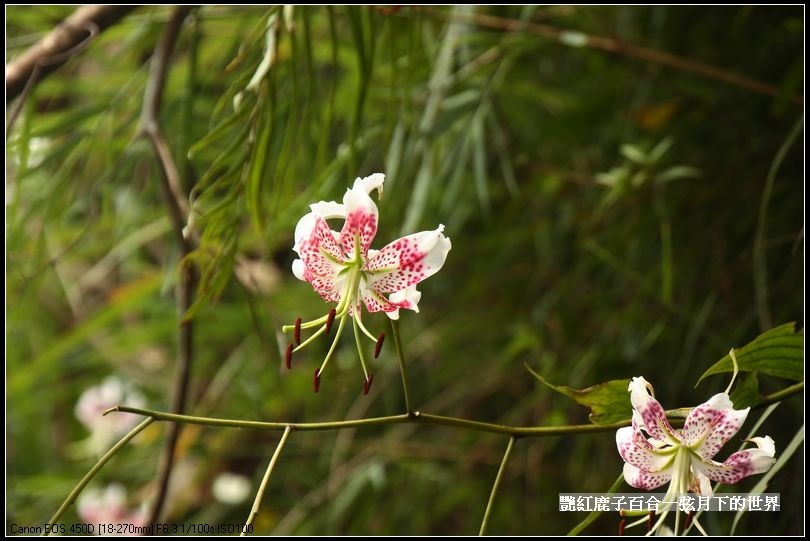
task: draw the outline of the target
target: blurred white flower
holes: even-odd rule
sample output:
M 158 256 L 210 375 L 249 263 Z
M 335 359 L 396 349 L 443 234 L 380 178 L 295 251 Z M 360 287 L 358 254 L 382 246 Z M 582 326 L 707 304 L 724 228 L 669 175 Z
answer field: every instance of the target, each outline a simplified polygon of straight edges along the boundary
M 246 476 L 225 472 L 218 475 L 215 479 L 212 485 L 212 493 L 214 498 L 221 503 L 232 505 L 238 504 L 244 501 L 250 494 L 252 487 L 251 482 Z
M 109 531 L 110 525 L 117 526 L 124 526 L 119 530 L 125 534 L 129 532 L 137 532 L 138 528 L 145 526 L 147 519 L 145 505 L 133 511 L 127 507 L 126 492 L 123 486 L 119 484 L 112 484 L 103 489 L 88 488 L 79 496 L 77 504 L 78 515 L 84 523 L 97 525 L 102 524 L 107 525 L 108 529 L 107 534 L 114 534 L 117 530 L 113 528 Z M 100 531 L 97 527 L 95 531 L 98 535 Z
M 110 376 L 99 385 L 86 389 L 77 402 L 75 409 L 75 414 L 78 420 L 87 427 L 90 432 L 90 446 L 97 452 L 105 451 L 108 446 L 132 429 L 140 421 L 140 417 L 126 413 L 104 416 L 103 412 L 114 406 L 124 404 L 134 407 L 145 407 L 146 402 L 142 394 L 135 389 L 132 385 L 115 376 Z

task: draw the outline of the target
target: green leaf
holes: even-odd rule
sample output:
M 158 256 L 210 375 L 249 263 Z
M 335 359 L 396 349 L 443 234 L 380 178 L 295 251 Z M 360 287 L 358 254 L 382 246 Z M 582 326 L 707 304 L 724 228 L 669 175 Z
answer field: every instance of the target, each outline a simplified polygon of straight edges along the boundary
M 632 413 L 628 390 L 628 380 L 613 380 L 583 389 L 575 389 L 565 386 L 553 385 L 527 365 L 524 365 L 530 373 L 536 377 L 541 383 L 591 409 L 589 420 L 594 424 L 609 424 L 629 419 Z
M 759 385 L 757 372 L 751 372 L 743 375 L 739 378 L 735 388 L 730 397 L 733 404 L 738 409 L 755 406 L 761 401 L 761 397 L 759 393 Z
M 620 152 L 624 157 L 633 162 L 639 165 L 646 165 L 649 161 L 647 154 L 638 147 L 634 145 L 628 144 L 623 144 L 620 148 Z
M 803 381 L 803 355 L 804 349 L 803 328 L 797 331 L 794 323 L 787 323 L 772 329 L 760 335 L 753 341 L 739 349 L 734 349 L 740 371 L 756 372 L 772 376 L 780 377 L 796 381 Z M 698 384 L 707 376 L 720 373 L 733 372 L 733 365 L 730 357 L 728 354 L 703 373 L 699 380 Z
M 694 167 L 681 165 L 668 168 L 656 176 L 655 181 L 660 184 L 670 182 L 675 180 L 700 178 L 701 174 L 701 171 Z

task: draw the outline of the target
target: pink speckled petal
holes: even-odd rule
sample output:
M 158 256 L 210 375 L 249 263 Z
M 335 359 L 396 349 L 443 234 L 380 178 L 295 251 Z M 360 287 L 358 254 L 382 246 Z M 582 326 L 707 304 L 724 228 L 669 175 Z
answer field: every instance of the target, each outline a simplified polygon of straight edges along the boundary
M 389 244 L 369 259 L 363 270 L 368 274 L 368 286 L 381 293 L 394 293 L 405 289 L 418 283 L 437 272 L 441 269 L 452 246 L 450 240 L 442 234 L 444 226 L 440 225 L 436 230 L 420 232 L 403 237 Z
M 294 248 L 301 258 L 293 262 L 293 273 L 300 279 L 308 281 L 324 300 L 333 302 L 339 299 L 341 281 L 338 277 L 338 272 L 344 265 L 344 258 L 342 252 L 335 239 L 334 234 L 329 228 L 324 218 L 315 212 L 310 212 L 300 220 L 296 230 L 296 244 Z
M 647 490 L 651 490 L 659 487 L 669 482 L 672 476 L 671 468 L 664 471 L 652 473 L 644 472 L 638 468 L 626 462 L 623 468 L 623 474 L 626 482 L 632 487 Z
M 625 427 L 618 430 L 616 434 L 616 442 L 618 450 L 622 458 L 628 463 L 638 468 L 645 473 L 652 473 L 662 471 L 671 467 L 675 455 L 672 449 L 665 451 L 658 450 L 653 448 L 639 431 L 635 430 L 631 427 Z
M 347 260 L 353 260 L 359 255 L 365 261 L 371 243 L 377 231 L 378 217 L 377 207 L 363 187 L 357 186 L 348 190 L 344 196 L 344 204 L 347 210 L 346 218 L 340 234 L 340 243 Z
M 643 429 L 653 438 L 662 442 L 670 442 L 674 444 L 680 443 L 680 439 L 675 432 L 667 420 L 665 412 L 660 404 L 649 392 L 652 388 L 651 384 L 642 377 L 634 377 L 631 381 L 628 387 L 631 397 L 631 401 L 633 408 L 640 416 L 643 423 Z
M 753 438 L 749 440 L 756 444 L 756 449 L 749 449 L 734 453 L 723 464 L 710 460 L 693 464 L 711 480 L 726 484 L 733 484 L 748 476 L 768 471 L 775 462 L 775 446 L 773 440 L 768 436 Z
M 711 397 L 708 401 L 693 409 L 686 419 L 683 430 L 683 441 L 705 460 L 713 458 L 727 441 L 737 433 L 746 419 L 750 408 L 742 410 L 734 410 L 733 405 L 726 393 L 719 393 Z
M 399 306 L 398 306 L 391 302 L 384 296 L 372 289 L 366 288 L 361 293 L 363 302 L 369 312 L 378 312 L 382 311 L 387 313 L 393 319 L 397 319 Z
M 293 249 L 298 254 L 305 265 L 311 272 L 323 276 L 330 275 L 336 272 L 346 260 L 335 239 L 334 234 L 323 217 L 316 213 L 310 212 L 300 219 L 295 232 L 296 243 Z

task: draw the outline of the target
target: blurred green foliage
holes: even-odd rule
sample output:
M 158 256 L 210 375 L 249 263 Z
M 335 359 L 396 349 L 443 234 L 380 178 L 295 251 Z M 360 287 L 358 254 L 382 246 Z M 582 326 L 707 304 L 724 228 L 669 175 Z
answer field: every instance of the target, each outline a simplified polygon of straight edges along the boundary
M 789 147 L 769 193 L 764 252 L 753 249 L 768 168 L 804 110 L 789 98 L 804 87 L 802 7 L 296 7 L 289 19 L 280 8 L 202 7 L 185 22 L 169 74 L 160 120 L 193 203 L 193 229 L 201 242 L 193 257 L 203 274 L 193 314 L 197 345 L 190 390 L 192 414 L 244 419 L 314 421 L 400 413 L 404 407 L 393 343 L 388 343 L 376 365 L 373 392 L 364 398 L 353 345 L 348 337 L 315 396 L 310 381 L 328 346 L 323 341 L 296 356 L 292 372 L 283 369 L 281 325 L 325 312 L 319 297 L 290 273 L 293 227 L 312 201 L 339 199 L 355 177 L 379 171 L 387 174 L 376 247 L 405 233 L 446 224 L 453 246 L 444 270 L 422 285 L 421 313 L 401 316 L 414 404 L 419 410 L 504 423 L 536 426 L 587 422 L 587 411 L 535 381 L 522 364 L 526 363 L 552 382 L 577 388 L 643 374 L 666 405 L 695 406 L 729 383 L 716 375 L 695 388 L 698 378 L 733 347 L 743 346 L 761 333 L 753 275 L 756 262 L 766 268 L 768 318 L 775 324 L 803 320 L 803 155 L 799 144 Z M 170 407 L 177 323 L 174 296 L 178 251 L 159 188 L 157 162 L 138 125 L 150 57 L 171 8 L 139 8 L 34 88 L 7 140 L 6 193 L 7 523 L 43 524 L 95 460 L 75 450 L 88 433 L 72 414 L 79 394 L 114 371 L 136 383 L 156 410 Z M 293 433 L 283 453 L 255 524 L 258 532 L 280 534 L 469 534 L 477 531 L 505 443 L 502 437 L 440 427 L 402 425 L 324 433 Z M 607 491 L 622 468 L 612 433 L 517 442 L 489 524 L 492 534 L 562 534 L 582 520 L 585 514 L 557 512 L 557 493 Z M 280 435 L 253 431 L 191 427 L 183 431 L 169 514 L 170 522 L 242 522 L 251 503 L 223 504 L 212 499 L 211 482 L 221 471 L 247 475 L 257 486 Z M 709 63 L 777 86 L 778 98 L 619 54 L 562 44 L 527 31 L 504 31 L 473 22 L 478 13 L 620 39 Z M 768 492 L 782 492 L 783 512 L 741 519 L 739 534 L 803 534 L 803 460 L 796 454 L 771 481 Z M 150 495 L 164 428 L 152 426 L 110 464 L 94 483 L 122 482 L 137 503 Z M 7 14 L 7 57 L 12 59 L 72 11 L 70 7 L 9 6 Z M 759 431 L 777 440 L 777 455 L 804 422 L 800 398 L 783 402 Z M 266 76 L 249 85 L 265 55 L 269 28 L 276 50 Z M 613 535 L 619 517 L 605 514 L 584 532 Z M 727 534 L 733 517 L 720 514 L 704 519 L 709 532 Z M 761 375 L 758 388 L 763 395 L 784 388 L 789 382 Z M 381 314 L 366 321 L 374 333 L 388 328 Z M 763 410 L 752 410 L 747 430 Z

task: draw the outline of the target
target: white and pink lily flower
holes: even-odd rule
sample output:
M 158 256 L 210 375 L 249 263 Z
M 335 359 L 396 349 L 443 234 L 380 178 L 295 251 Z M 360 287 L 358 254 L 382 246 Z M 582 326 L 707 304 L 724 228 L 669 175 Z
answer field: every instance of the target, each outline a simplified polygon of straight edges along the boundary
M 625 463 L 623 472 L 626 482 L 637 489 L 652 490 L 669 482 L 668 495 L 684 495 L 690 492 L 706 496 L 712 494 L 711 481 L 727 484 L 733 484 L 748 476 L 766 472 L 775 462 L 775 444 L 770 437 L 755 437 L 748 440 L 757 447 L 734 453 L 722 463 L 712 460 L 727 441 L 737 433 L 745 421 L 750 409 L 735 410 L 727 393 L 718 393 L 689 413 L 681 430 L 674 429 L 670 424 L 660 403 L 652 396 L 652 385 L 642 377 L 636 377 L 628 384 L 633 409 L 632 426 L 619 429 L 616 436 L 618 450 Z
M 359 337 L 363 334 L 375 342 L 375 358 L 379 353 L 384 335 L 374 337 L 362 322 L 362 306 L 369 312 L 384 312 L 390 319 L 398 319 L 400 308 L 417 311 L 421 295 L 415 285 L 441 270 L 451 246 L 450 240 L 443 235 L 444 225 L 439 225 L 435 230 L 416 233 L 398 239 L 379 250 L 370 249 L 378 227 L 378 208 L 369 195 L 376 190 L 381 197 L 385 175 L 378 173 L 364 178 L 358 178 L 344 196 L 342 203 L 321 201 L 310 206 L 311 211 L 300 219 L 296 227 L 294 251 L 300 256 L 292 264 L 293 274 L 301 280 L 307 281 L 324 300 L 338 304 L 325 316 L 303 324 L 299 318 L 295 325 L 285 326 L 284 331 L 294 331 L 294 342 L 287 349 L 286 362 L 289 369 L 293 352 L 300 350 L 321 334 L 329 333 L 334 322 L 339 321 L 336 337 L 320 369 L 315 371 L 313 385 L 317 393 L 322 372 L 331 357 L 348 317 L 353 323 L 362 367 L 365 375 L 364 394 L 368 393 L 373 376 L 368 373 Z M 308 340 L 301 342 L 301 329 L 318 329 Z M 327 220 L 344 220 L 339 232 L 331 230 Z

